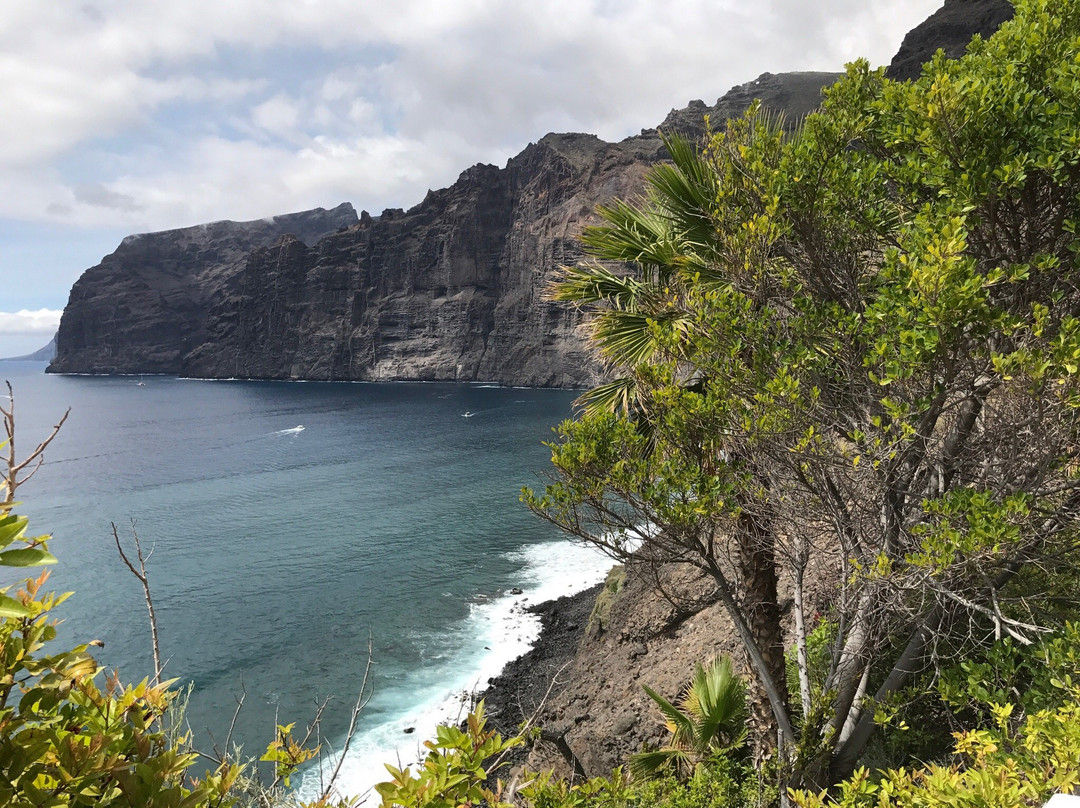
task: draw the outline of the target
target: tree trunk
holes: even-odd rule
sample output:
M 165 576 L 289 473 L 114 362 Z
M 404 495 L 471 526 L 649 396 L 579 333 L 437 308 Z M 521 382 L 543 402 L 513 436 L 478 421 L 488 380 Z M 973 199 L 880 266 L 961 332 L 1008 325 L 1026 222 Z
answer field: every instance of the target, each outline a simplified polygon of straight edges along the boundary
M 738 558 L 742 610 L 745 615 L 749 630 L 763 658 L 768 672 L 786 707 L 788 700 L 785 658 L 777 589 L 778 585 L 775 550 L 775 539 L 768 525 L 757 515 L 744 511 L 739 515 Z M 750 703 L 750 734 L 756 762 L 764 760 L 777 746 L 778 723 L 768 697 L 759 680 L 755 676 L 747 687 Z

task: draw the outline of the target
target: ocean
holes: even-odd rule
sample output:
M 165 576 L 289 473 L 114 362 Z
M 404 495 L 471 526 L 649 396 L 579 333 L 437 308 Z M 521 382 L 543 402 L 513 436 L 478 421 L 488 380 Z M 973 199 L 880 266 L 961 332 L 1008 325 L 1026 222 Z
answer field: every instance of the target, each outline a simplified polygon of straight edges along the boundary
M 149 628 L 141 588 L 117 555 L 109 525 L 115 522 L 123 539 L 135 528 L 150 557 L 148 571 L 160 628 L 166 676 L 193 688 L 187 716 L 200 745 L 223 745 L 240 695 L 245 699 L 231 739 L 256 756 L 273 737 L 274 725 L 295 722 L 301 731 L 322 699 L 331 699 L 322 719 L 323 750 L 339 749 L 372 647 L 372 691 L 339 782 L 341 793 L 359 794 L 386 776 L 383 764 L 413 761 L 437 722 L 458 719 L 469 695 L 534 642 L 540 627 L 526 606 L 586 588 L 602 579 L 611 562 L 569 542 L 517 502 L 521 485 L 542 485 L 552 427 L 570 414 L 574 392 L 462 384 L 378 384 L 205 381 L 160 377 L 49 377 L 40 363 L 0 362 L 0 374 L 14 386 L 19 454 L 36 443 L 70 406 L 71 414 L 37 475 L 17 492 L 32 533 L 51 533 L 60 564 L 53 568 L 49 589 L 76 593 L 61 609 L 60 644 L 103 640 L 97 659 L 129 682 L 152 674 Z M 318 772 L 308 771 L 302 789 L 311 794 Z

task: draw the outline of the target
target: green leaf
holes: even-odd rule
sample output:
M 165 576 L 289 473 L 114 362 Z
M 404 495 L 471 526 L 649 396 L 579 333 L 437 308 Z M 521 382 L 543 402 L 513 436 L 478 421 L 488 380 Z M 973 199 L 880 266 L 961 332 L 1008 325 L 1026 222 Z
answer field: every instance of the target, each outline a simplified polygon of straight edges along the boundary
M 17 567 L 26 567 L 56 564 L 58 559 L 46 550 L 39 548 L 24 548 L 0 552 L 0 566 Z
M 673 727 L 672 731 L 673 739 L 677 742 L 681 739 L 693 739 L 695 735 L 695 729 L 692 719 L 678 708 L 647 686 L 642 686 L 646 693 L 657 705 L 665 717 Z
M 633 779 L 647 779 L 659 775 L 665 767 L 687 757 L 685 753 L 673 748 L 664 748 L 664 749 L 642 752 L 631 755 L 629 762 L 630 771 Z
M 584 393 L 575 400 L 575 405 L 587 413 L 620 412 L 627 413 L 635 396 L 635 380 L 630 377 L 624 377 L 601 385 Z
M 23 535 L 29 518 L 12 514 L 0 518 L 0 547 L 5 547 Z
M 31 611 L 24 605 L 18 601 L 11 598 L 6 595 L 0 594 L 0 617 L 7 618 L 21 618 L 33 616 Z

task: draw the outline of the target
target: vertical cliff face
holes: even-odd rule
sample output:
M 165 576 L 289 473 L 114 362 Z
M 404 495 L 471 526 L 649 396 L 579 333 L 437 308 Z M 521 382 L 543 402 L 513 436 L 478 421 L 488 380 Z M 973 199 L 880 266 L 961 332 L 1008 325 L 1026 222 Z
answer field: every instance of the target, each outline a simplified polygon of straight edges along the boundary
M 603 370 L 585 347 L 579 314 L 571 307 L 545 301 L 543 292 L 559 266 L 582 259 L 578 238 L 599 203 L 639 193 L 646 169 L 666 154 L 655 128 L 613 145 L 583 134 L 549 134 L 500 167 L 480 164 L 465 171 L 451 187 L 432 192 L 414 208 L 358 217 L 350 204 L 249 223 L 224 222 L 127 238 L 114 253 L 84 273 L 73 288 L 59 330 L 53 372 L 121 373 L 162 372 L 205 377 L 476 380 L 535 386 L 585 386 L 600 380 Z M 758 99 L 792 125 L 819 103 L 821 89 L 837 79 L 834 73 L 764 74 L 732 90 L 711 107 L 700 101 L 670 113 L 660 128 L 696 136 L 703 133 L 706 114 L 716 129 Z M 939 46 L 957 56 L 974 33 L 988 35 L 1013 13 L 1008 0 L 946 0 L 944 7 L 908 35 L 888 71 L 895 78 L 911 78 Z
M 638 193 L 645 170 L 666 154 L 656 129 L 612 145 L 586 134 L 552 134 L 529 146 L 501 169 L 487 164 L 470 167 L 451 187 L 432 192 L 415 208 L 357 217 L 350 205 L 241 224 L 227 222 L 131 237 L 75 284 L 61 323 L 54 372 L 126 373 L 159 372 L 204 377 L 363 379 L 487 380 L 528 386 L 584 386 L 600 380 L 603 370 L 586 348 L 579 313 L 572 307 L 545 301 L 544 291 L 559 266 L 582 260 L 579 236 L 600 202 Z M 701 135 L 706 113 L 716 122 L 741 113 L 755 97 L 796 121 L 819 103 L 821 88 L 837 78 L 832 73 L 766 75 L 736 88 L 710 108 L 700 101 L 667 116 L 663 129 Z
M 217 222 L 183 229 L 126 237 L 114 253 L 104 258 L 100 264 L 84 272 L 72 288 L 57 336 L 57 354 L 49 370 L 55 372 L 104 373 L 182 373 L 188 353 L 205 340 L 208 310 L 222 289 L 245 263 L 253 248 L 267 245 L 290 233 L 311 243 L 357 221 L 355 210 L 347 203 L 328 211 L 321 209 L 250 222 Z
M 192 375 L 327 379 L 430 379 L 491 380 L 508 384 L 574 386 L 596 380 L 599 369 L 584 350 L 577 312 L 542 299 L 555 267 L 581 259 L 576 235 L 599 199 L 632 191 L 646 164 L 658 158 L 659 140 L 649 137 L 643 154 L 636 143 L 612 146 L 587 135 L 548 136 L 512 159 L 504 169 L 479 164 L 463 173 L 452 187 L 432 193 L 410 212 L 389 210 L 376 219 L 364 214 L 357 225 L 310 247 L 291 237 L 253 252 L 209 311 L 207 338 L 185 361 L 184 372 Z

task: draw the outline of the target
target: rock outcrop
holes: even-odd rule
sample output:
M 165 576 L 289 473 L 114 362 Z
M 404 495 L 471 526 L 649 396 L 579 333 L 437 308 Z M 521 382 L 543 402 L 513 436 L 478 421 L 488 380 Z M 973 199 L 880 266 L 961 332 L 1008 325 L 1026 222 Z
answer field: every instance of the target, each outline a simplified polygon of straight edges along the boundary
M 989 37 L 1004 22 L 1012 18 L 1014 11 L 1012 4 L 1007 0 L 945 0 L 943 7 L 909 32 L 905 37 L 900 49 L 891 62 L 887 70 L 887 76 L 897 80 L 908 80 L 917 78 L 921 73 L 922 65 L 932 57 L 941 48 L 949 58 L 956 58 L 962 55 L 973 36 Z
M 548 134 L 503 166 L 477 165 L 465 171 L 451 187 L 432 192 L 416 207 L 356 217 L 351 205 L 241 224 L 227 222 L 131 237 L 75 283 L 61 323 L 53 372 L 112 373 L 160 372 L 202 377 L 345 380 L 485 380 L 514 385 L 576 387 L 598 381 L 602 369 L 586 349 L 580 317 L 575 308 L 543 300 L 543 292 L 559 266 L 582 259 L 578 236 L 600 202 L 638 193 L 645 170 L 667 155 L 656 128 L 613 144 L 587 134 Z M 793 123 L 819 104 L 821 89 L 837 78 L 832 72 L 764 75 L 731 91 L 711 107 L 700 101 L 670 113 L 660 127 L 694 136 L 703 133 L 706 113 L 715 124 L 742 112 L 755 97 Z

